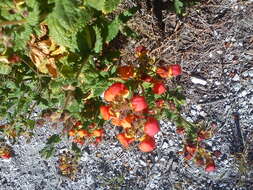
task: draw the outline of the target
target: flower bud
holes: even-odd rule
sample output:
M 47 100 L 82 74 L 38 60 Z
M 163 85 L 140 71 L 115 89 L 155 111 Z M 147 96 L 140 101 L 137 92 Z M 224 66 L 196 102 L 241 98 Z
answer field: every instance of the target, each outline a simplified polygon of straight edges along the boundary
M 124 96 L 128 95 L 129 91 L 127 87 L 122 83 L 117 82 L 112 85 L 105 91 L 104 96 L 105 100 L 111 102 L 109 101 L 114 101 L 115 97 L 118 96 Z
M 135 139 L 126 137 L 125 133 L 121 133 L 117 135 L 117 138 L 119 142 L 123 145 L 123 147 L 127 148 L 134 140 Z
M 165 93 L 166 92 L 166 88 L 164 84 L 165 83 L 159 82 L 157 83 L 155 83 L 153 87 L 153 92 L 156 94 L 160 94 L 158 95 Z
M 148 105 L 144 97 L 142 96 L 137 96 L 139 95 L 135 96 L 134 96 L 131 101 L 132 106 L 134 111 L 139 112 L 145 110 L 148 106 Z
M 212 172 L 216 170 L 216 167 L 213 159 L 209 159 L 207 162 L 205 169 L 206 172 Z
M 167 78 L 169 75 L 168 68 L 166 67 L 158 67 L 156 71 L 156 72 L 159 76 L 163 78 Z
M 146 121 L 144 128 L 144 132 L 148 135 L 152 137 L 157 134 L 160 130 L 159 122 L 154 118 L 152 117 L 150 117 L 147 119 L 147 123 Z
M 126 80 L 133 77 L 134 75 L 134 70 L 132 66 L 123 66 L 118 68 L 118 73 L 121 79 Z
M 168 70 L 169 76 L 174 76 L 175 77 L 182 74 L 182 70 L 180 65 L 178 64 L 171 64 L 173 65 L 169 65 Z
M 154 138 L 150 137 L 151 136 L 147 136 L 143 139 L 145 140 L 143 140 L 139 143 L 138 148 L 143 152 L 149 152 L 153 151 L 156 147 Z
M 110 106 L 100 106 L 100 112 L 104 120 L 109 120 L 111 116 L 109 110 L 110 112 Z

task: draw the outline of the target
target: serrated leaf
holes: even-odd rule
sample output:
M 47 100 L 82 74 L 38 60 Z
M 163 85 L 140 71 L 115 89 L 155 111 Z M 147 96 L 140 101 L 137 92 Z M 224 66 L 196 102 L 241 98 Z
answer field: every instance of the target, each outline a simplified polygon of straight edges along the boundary
M 126 36 L 129 37 L 136 39 L 138 39 L 140 36 L 130 28 L 127 26 L 121 26 L 120 28 L 120 32 Z
M 26 2 L 26 3 L 30 10 L 31 9 L 33 10 L 31 11 L 30 11 L 28 15 L 27 20 L 30 26 L 36 26 L 39 22 L 40 9 L 39 6 L 39 1 L 35 0 L 29 0 L 27 1 Z
M 86 4 L 98 10 L 102 10 L 104 6 L 104 1 L 106 0 L 85 0 Z
M 83 8 L 79 8 L 74 2 L 75 1 L 65 0 L 56 0 L 55 5 L 55 6 L 52 13 L 47 17 L 46 22 L 48 24 L 49 30 L 49 34 L 54 40 L 58 44 L 70 48 L 71 51 L 78 49 L 78 44 L 76 34 L 77 36 L 78 31 L 82 28 L 91 20 L 93 16 L 93 12 L 91 9 L 87 7 Z
M 0 74 L 5 75 L 6 75 L 10 74 L 12 69 L 8 64 L 4 63 L 0 63 Z
M 55 152 L 55 147 L 51 146 L 46 146 L 39 152 L 41 155 L 41 156 L 47 159 L 51 157 Z
M 55 144 L 60 142 L 61 140 L 60 136 L 56 134 L 55 134 L 50 137 L 48 139 L 46 144 Z
M 121 21 L 117 18 L 115 18 L 111 23 L 107 25 L 107 31 L 106 42 L 109 43 L 111 41 L 118 35 L 120 26 L 121 25 Z
M 138 10 L 140 8 L 136 7 L 133 7 L 124 12 L 119 15 L 118 17 L 122 23 L 125 23 L 131 19 Z
M 104 5 L 102 11 L 105 13 L 109 13 L 115 10 L 121 1 L 122 0 L 104 0 Z
M 102 51 L 103 45 L 103 41 L 101 29 L 97 26 L 94 26 L 93 28 L 95 31 L 96 39 L 94 49 L 95 52 L 98 53 Z

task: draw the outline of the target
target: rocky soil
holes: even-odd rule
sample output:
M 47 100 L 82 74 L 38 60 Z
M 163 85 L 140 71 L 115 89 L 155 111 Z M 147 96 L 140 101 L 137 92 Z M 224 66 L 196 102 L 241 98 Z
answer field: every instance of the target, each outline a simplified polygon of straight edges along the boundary
M 187 9 L 187 15 L 182 18 L 176 17 L 174 13 L 164 11 L 165 33 L 163 37 L 155 34 L 152 28 L 152 16 L 144 10 L 138 13 L 130 25 L 141 34 L 142 39 L 137 41 L 133 40 L 129 41 L 122 51 L 127 55 L 133 53 L 132 49 L 138 45 L 146 45 L 150 51 L 151 55 L 155 56 L 168 63 L 178 63 L 183 67 L 184 73 L 176 82 L 183 87 L 187 101 L 183 114 L 187 120 L 195 122 L 204 120 L 217 123 L 218 130 L 214 137 L 205 142 L 208 149 L 213 150 L 220 150 L 222 154 L 216 161 L 217 171 L 210 173 L 205 172 L 203 168 L 197 167 L 190 163 L 185 163 L 178 151 L 182 149 L 182 137 L 175 133 L 175 125 L 165 120 L 161 122 L 161 132 L 156 136 L 157 142 L 157 149 L 151 153 L 140 153 L 135 146 L 128 150 L 123 149 L 114 136 L 116 129 L 109 125 L 106 128 L 106 134 L 105 141 L 96 147 L 92 146 L 86 147 L 80 161 L 79 173 L 74 181 L 60 175 L 56 166 L 57 162 L 57 156 L 46 160 L 40 157 L 39 152 L 44 146 L 48 136 L 61 130 L 63 126 L 53 127 L 49 124 L 35 129 L 35 135 L 28 144 L 26 139 L 21 137 L 13 147 L 15 156 L 9 160 L 0 160 L 0 190 L 51 190 L 66 189 L 77 190 L 81 189 L 102 190 L 109 189 L 144 190 L 167 190 L 172 189 L 195 190 L 216 190 L 234 189 L 249 190 L 253 189 L 253 62 L 253 1 L 227 0 L 209 0 Z M 58 145 L 60 152 L 71 146 L 66 139 Z M 134 5 L 135 1 L 129 0 L 122 7 Z M 239 124 L 234 120 L 233 113 L 239 114 Z M 237 145 L 243 147 L 238 155 Z M 243 135 L 239 139 L 238 128 Z M 35 112 L 34 117 L 39 116 Z

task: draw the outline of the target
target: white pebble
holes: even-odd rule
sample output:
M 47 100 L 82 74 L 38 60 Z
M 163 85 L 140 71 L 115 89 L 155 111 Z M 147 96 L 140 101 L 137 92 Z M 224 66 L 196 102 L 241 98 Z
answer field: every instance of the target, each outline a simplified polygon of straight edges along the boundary
M 201 79 L 196 77 L 191 77 L 191 81 L 195 84 L 207 85 L 205 84 L 207 84 L 206 80 Z

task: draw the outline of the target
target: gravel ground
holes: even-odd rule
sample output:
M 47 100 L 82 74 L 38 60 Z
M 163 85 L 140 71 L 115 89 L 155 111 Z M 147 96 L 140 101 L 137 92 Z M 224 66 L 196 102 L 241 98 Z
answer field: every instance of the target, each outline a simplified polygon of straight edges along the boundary
M 218 131 L 213 138 L 204 143 L 212 150 L 219 150 L 223 153 L 216 161 L 217 171 L 210 173 L 206 173 L 203 168 L 199 168 L 192 164 L 186 164 L 182 158 L 177 152 L 182 148 L 182 138 L 175 133 L 175 125 L 165 120 L 161 122 L 161 132 L 156 136 L 157 142 L 157 149 L 151 153 L 140 153 L 135 146 L 128 150 L 123 149 L 114 137 L 114 130 L 109 124 L 106 128 L 106 137 L 104 142 L 96 147 L 92 146 L 86 147 L 84 153 L 81 158 L 79 172 L 75 181 L 60 176 L 56 167 L 57 158 L 55 157 L 45 160 L 40 157 L 39 152 L 44 146 L 48 136 L 62 130 L 62 126 L 55 127 L 47 125 L 35 129 L 35 135 L 28 144 L 24 138 L 20 138 L 13 148 L 15 156 L 9 160 L 0 160 L 0 190 L 20 190 L 91 189 L 102 190 L 106 189 L 163 190 L 175 189 L 192 190 L 238 189 L 253 190 L 253 158 L 250 152 L 253 148 L 253 21 L 253 1 L 225 0 L 221 1 L 215 0 L 196 6 L 188 11 L 187 16 L 179 20 L 173 14 L 164 12 L 165 16 L 164 21 L 166 25 L 166 37 L 161 39 L 152 33 L 152 26 L 149 22 L 151 16 L 144 12 L 138 13 L 132 27 L 138 29 L 144 38 L 137 43 L 131 40 L 125 51 L 129 50 L 139 44 L 146 44 L 153 54 L 166 61 L 181 64 L 184 70 L 184 75 L 176 81 L 184 88 L 187 99 L 187 105 L 184 109 L 184 116 L 190 121 L 194 122 L 200 120 L 213 121 L 217 123 Z M 234 155 L 233 143 L 239 141 L 237 137 L 232 137 L 235 129 L 235 122 L 232 116 L 235 112 L 239 114 L 240 129 L 243 135 L 244 151 L 240 157 Z M 72 146 L 66 140 L 58 145 L 60 152 Z M 250 162 L 246 164 L 242 162 L 242 157 L 247 157 Z

